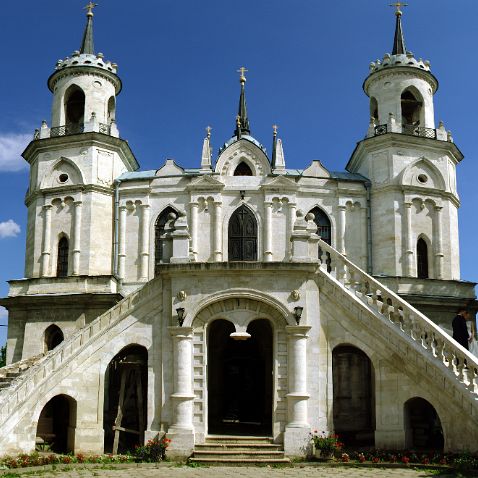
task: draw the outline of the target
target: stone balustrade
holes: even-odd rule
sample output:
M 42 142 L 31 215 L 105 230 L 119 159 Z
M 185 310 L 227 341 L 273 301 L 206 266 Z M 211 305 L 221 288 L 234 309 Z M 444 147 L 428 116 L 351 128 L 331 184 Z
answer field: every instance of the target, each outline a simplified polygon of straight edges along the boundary
M 366 273 L 329 245 L 320 239 L 319 244 L 321 252 L 320 263 L 321 272 L 331 277 L 352 294 L 358 298 L 373 312 L 394 325 L 399 334 L 418 345 L 420 350 L 426 355 L 445 372 L 449 371 L 462 387 L 475 397 L 478 393 L 478 359 L 458 343 L 437 325 L 420 312 L 378 281 Z

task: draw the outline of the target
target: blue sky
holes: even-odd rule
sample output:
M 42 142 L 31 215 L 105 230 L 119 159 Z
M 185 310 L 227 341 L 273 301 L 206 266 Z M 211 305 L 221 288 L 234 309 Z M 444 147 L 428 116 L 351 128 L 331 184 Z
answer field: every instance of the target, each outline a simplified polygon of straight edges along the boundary
M 118 99 L 117 120 L 121 136 L 128 140 L 143 169 L 157 169 L 168 157 L 187 167 L 199 166 L 204 127 L 211 125 L 215 151 L 232 135 L 239 91 L 237 68 L 243 65 L 248 68 L 247 98 L 252 134 L 270 150 L 271 124 L 278 124 L 285 151 L 287 166 L 301 168 L 318 158 L 330 170 L 343 170 L 357 141 L 363 138 L 368 125 L 369 105 L 361 87 L 370 63 L 392 49 L 395 18 L 387 0 L 327 2 L 320 0 L 141 0 L 134 2 L 119 0 L 97 0 L 101 4 L 95 11 L 95 47 L 110 60 L 117 62 L 124 87 Z M 26 213 L 23 202 L 28 180 L 28 169 L 19 154 L 43 119 L 50 121 L 51 95 L 45 84 L 57 60 L 70 55 L 79 46 L 85 22 L 83 7 L 87 0 L 50 0 L 46 2 L 9 2 L 0 33 L 0 44 L 2 48 L 0 110 L 0 297 L 8 293 L 7 279 L 23 277 Z M 409 0 L 403 19 L 407 47 L 419 58 L 429 59 L 441 86 L 435 97 L 436 121 L 442 119 L 466 157 L 457 170 L 462 206 L 460 210 L 460 232 L 462 279 L 478 280 L 476 243 L 478 233 L 475 208 L 477 203 L 478 149 L 477 119 L 478 95 L 477 29 L 478 7 L 476 0 Z M 0 326 L 0 344 L 4 343 L 6 330 Z M 0 323 L 6 323 L 6 315 L 0 310 Z

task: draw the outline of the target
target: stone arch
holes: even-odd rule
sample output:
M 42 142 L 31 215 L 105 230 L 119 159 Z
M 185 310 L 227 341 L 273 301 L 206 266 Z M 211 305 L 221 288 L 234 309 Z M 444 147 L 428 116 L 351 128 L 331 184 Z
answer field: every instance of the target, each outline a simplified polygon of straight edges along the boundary
M 424 101 L 423 96 L 419 90 L 414 86 L 410 85 L 403 90 L 400 97 L 401 113 L 401 121 L 402 125 L 424 126 L 425 122 L 424 109 Z
M 445 441 L 443 427 L 439 416 L 434 406 L 426 399 L 417 396 L 409 399 L 404 403 L 405 446 L 410 449 L 417 449 L 436 450 L 443 451 Z
M 64 341 L 64 335 L 60 327 L 55 324 L 52 324 L 46 328 L 43 335 L 44 337 L 44 348 L 45 352 L 52 350 L 58 346 L 58 345 Z
M 114 96 L 111 96 L 108 101 L 107 106 L 107 123 L 110 124 L 115 121 L 116 109 L 116 100 Z
M 435 164 L 426 157 L 421 157 L 406 167 L 398 179 L 399 184 L 409 186 L 413 186 L 444 191 L 446 190 L 445 181 L 442 174 Z
M 374 389 L 375 375 L 372 361 L 369 357 L 361 348 L 345 343 L 340 343 L 333 348 L 332 353 L 333 405 L 333 419 L 335 431 L 347 445 L 374 446 L 375 419 L 375 402 Z
M 159 264 L 169 262 L 171 255 L 172 257 L 171 243 L 163 237 L 166 231 L 167 223 L 172 220 L 171 214 L 175 214 L 177 218 L 179 215 L 178 209 L 168 203 L 156 217 L 154 221 L 154 228 L 152 228 L 154 232 L 154 254 L 155 276 L 157 273 L 157 268 Z
M 36 425 L 36 442 L 44 445 L 44 449 L 48 445 L 49 449 L 57 453 L 61 453 L 74 452 L 75 444 L 75 430 L 77 422 L 77 401 L 69 395 L 58 393 L 44 402 L 38 408 L 38 419 L 34 422 Z
M 56 187 L 67 185 L 73 185 L 84 184 L 83 176 L 78 166 L 70 159 L 65 157 L 62 157 L 55 161 L 50 169 L 44 174 L 40 184 L 41 189 Z
M 65 92 L 63 102 L 64 109 L 65 125 L 71 125 L 72 128 L 79 128 L 84 123 L 85 105 L 85 93 L 83 89 L 76 84 L 71 84 Z

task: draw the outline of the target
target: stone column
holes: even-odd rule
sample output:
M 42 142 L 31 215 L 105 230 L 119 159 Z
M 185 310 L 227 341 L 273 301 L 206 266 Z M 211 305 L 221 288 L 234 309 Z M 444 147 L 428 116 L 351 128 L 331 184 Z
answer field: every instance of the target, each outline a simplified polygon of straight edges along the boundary
M 119 244 L 118 251 L 118 276 L 120 279 L 124 279 L 125 275 L 126 244 L 126 217 L 127 209 L 125 205 L 119 206 L 119 236 L 118 240 Z
M 173 341 L 173 394 L 171 395 L 172 407 L 172 423 L 169 428 L 168 435 L 172 438 L 171 451 L 174 456 L 189 456 L 194 446 L 193 411 L 193 401 L 195 397 L 192 391 L 192 347 L 193 331 L 192 327 L 169 326 L 169 330 Z
M 287 326 L 286 330 L 288 337 L 288 383 L 289 391 L 287 395 L 288 403 L 288 420 L 284 437 L 284 448 L 287 455 L 303 455 L 304 449 L 310 440 L 309 439 L 310 426 L 308 422 L 308 403 L 309 395 L 307 391 L 307 345 L 308 333 L 312 327 L 309 326 Z
M 213 250 L 214 256 L 214 262 L 222 262 L 222 202 L 216 200 L 214 203 L 214 252 Z
M 198 259 L 197 258 L 197 252 L 198 218 L 198 209 L 199 205 L 198 202 L 192 201 L 190 203 L 191 225 L 190 236 L 191 234 L 191 250 L 194 260 Z
M 73 256 L 73 268 L 72 275 L 80 275 L 80 265 L 81 243 L 81 233 L 82 211 L 82 201 L 78 200 L 79 201 L 74 201 L 74 233 Z
M 50 265 L 51 245 L 51 213 L 52 205 L 43 205 L 43 214 L 44 218 L 43 225 L 43 241 L 41 257 L 41 276 L 44 277 L 48 276 L 49 272 Z
M 264 202 L 265 212 L 264 235 L 264 256 L 263 260 L 266 262 L 272 261 L 272 202 Z
M 363 242 L 362 247 L 362 251 L 363 261 L 361 265 L 363 270 L 367 271 L 368 248 L 368 238 L 367 211 L 367 207 L 361 207 L 361 233 Z
M 150 211 L 150 204 L 141 204 L 142 213 L 141 216 L 141 249 L 140 256 L 141 254 L 140 271 L 140 281 L 148 281 L 149 275 L 149 245 L 150 239 L 149 233 Z
M 443 261 L 444 257 L 442 239 L 442 214 L 443 206 L 435 206 L 435 245 L 435 279 L 443 279 Z
M 342 205 L 338 205 L 339 213 L 338 219 L 337 238 L 337 249 L 340 254 L 346 255 L 345 246 L 345 237 L 346 215 L 346 206 Z
M 297 208 L 296 204 L 297 203 L 289 202 L 288 206 L 289 210 L 288 225 L 288 235 L 287 240 L 289 256 L 290 258 L 292 255 L 292 245 L 291 238 L 293 233 L 295 220 L 296 218 L 296 208 Z
M 404 240 L 405 239 L 405 274 L 408 278 L 413 276 L 413 260 L 414 252 L 412 242 L 412 227 L 411 214 L 412 202 L 404 202 L 405 219 L 406 225 Z

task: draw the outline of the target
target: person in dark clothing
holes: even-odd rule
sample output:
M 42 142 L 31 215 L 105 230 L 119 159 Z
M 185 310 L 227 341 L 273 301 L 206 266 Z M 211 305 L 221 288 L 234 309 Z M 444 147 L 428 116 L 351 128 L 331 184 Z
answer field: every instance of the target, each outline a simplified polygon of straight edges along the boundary
M 457 313 L 455 317 L 452 322 L 453 334 L 453 338 L 468 351 L 469 347 L 469 339 L 470 339 L 466 323 L 468 313 L 465 308 L 461 308 Z

